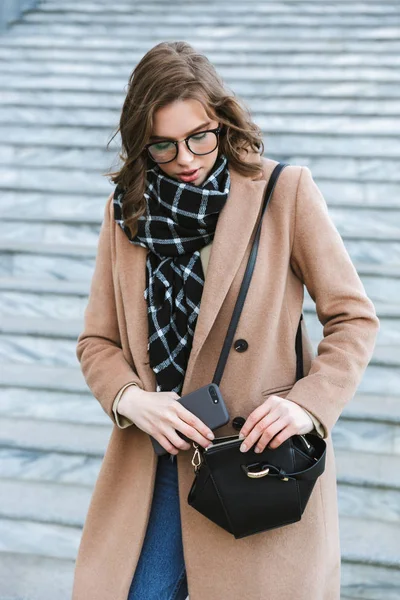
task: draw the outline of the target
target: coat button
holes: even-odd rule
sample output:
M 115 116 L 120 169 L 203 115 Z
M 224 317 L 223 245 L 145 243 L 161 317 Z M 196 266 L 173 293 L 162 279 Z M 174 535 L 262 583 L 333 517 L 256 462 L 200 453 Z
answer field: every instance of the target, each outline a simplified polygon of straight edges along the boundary
M 246 419 L 240 416 L 236 417 L 232 420 L 232 426 L 235 430 L 240 431 L 244 424 L 246 420 Z
M 246 340 L 242 339 L 239 339 L 234 342 L 234 346 L 235 350 L 239 352 L 243 352 L 247 350 L 248 346 L 248 342 Z

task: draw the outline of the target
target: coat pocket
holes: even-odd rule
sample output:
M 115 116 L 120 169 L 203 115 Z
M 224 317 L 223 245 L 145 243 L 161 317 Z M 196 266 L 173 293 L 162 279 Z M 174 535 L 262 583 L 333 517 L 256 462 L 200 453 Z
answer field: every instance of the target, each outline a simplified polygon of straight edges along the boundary
M 281 386 L 264 390 L 261 392 L 263 397 L 264 397 L 285 392 L 290 391 L 294 385 L 294 383 L 290 383 L 283 386 Z

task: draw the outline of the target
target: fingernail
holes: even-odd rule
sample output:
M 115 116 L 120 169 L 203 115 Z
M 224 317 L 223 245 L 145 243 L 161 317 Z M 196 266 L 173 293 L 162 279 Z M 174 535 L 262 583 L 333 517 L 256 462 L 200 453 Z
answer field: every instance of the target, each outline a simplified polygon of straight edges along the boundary
M 239 439 L 244 439 L 245 435 L 243 433 L 239 433 Z
M 247 450 L 247 446 L 244 444 L 243 443 L 240 447 L 240 451 L 242 452 L 246 452 Z
M 206 449 L 207 449 L 213 446 L 212 442 L 211 445 L 210 443 L 207 447 L 206 445 Z
M 213 440 L 215 437 L 213 433 L 209 433 L 208 435 L 207 433 L 207 437 L 209 440 Z
M 254 452 L 255 450 L 255 453 L 260 453 L 260 449 L 259 448 L 255 448 Z

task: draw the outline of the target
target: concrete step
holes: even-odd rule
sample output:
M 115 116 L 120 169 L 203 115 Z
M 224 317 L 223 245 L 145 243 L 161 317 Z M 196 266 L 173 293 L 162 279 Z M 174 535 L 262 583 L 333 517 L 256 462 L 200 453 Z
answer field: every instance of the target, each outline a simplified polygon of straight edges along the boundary
M 13 520 L 0 518 L 0 538 L 2 542 L 0 550 L 0 556 L 4 553 L 11 553 L 21 555 L 31 555 L 41 557 L 74 561 L 76 556 L 81 534 L 81 528 L 42 523 L 38 523 L 27 520 Z
M 393 27 L 400 24 L 400 15 L 395 11 L 366 14 L 361 14 L 357 10 L 340 14 L 329 12 L 304 13 L 290 12 L 281 10 L 267 11 L 268 5 L 253 7 L 250 13 L 245 4 L 241 6 L 236 4 L 227 5 L 224 11 L 224 19 L 222 20 L 216 4 L 213 10 L 201 11 L 197 6 L 188 6 L 176 14 L 176 8 L 173 4 L 167 7 L 163 15 L 163 21 L 165 25 L 191 25 L 194 18 L 197 25 L 215 27 L 220 26 L 221 21 L 226 25 L 243 25 L 247 27 L 259 27 L 261 18 L 266 26 L 276 25 L 278 27 L 286 25 L 297 27 L 352 27 L 365 27 L 388 26 Z M 123 12 L 119 6 L 119 12 L 112 12 L 111 7 L 90 12 L 83 10 L 78 6 L 70 5 L 66 7 L 46 7 L 27 13 L 22 21 L 27 24 L 74 25 L 72 26 L 107 24 L 112 27 L 148 25 L 150 20 L 157 15 L 158 5 L 145 6 L 134 14 L 126 6 Z
M 31 278 L 38 277 L 45 277 L 57 280 L 69 280 L 67 279 L 90 281 L 93 273 L 94 266 L 95 250 L 92 246 L 82 245 L 73 245 L 41 244 L 39 248 L 37 244 L 8 242 L 2 243 L 0 240 L 0 277 L 19 276 Z
M 17 553 L 1 551 L 0 556 L 0 597 L 4 600 L 55 600 L 71 600 L 73 577 L 75 562 L 70 559 L 47 558 L 31 554 Z
M 287 2 L 277 1 L 274 5 L 274 14 L 281 14 L 285 15 L 299 7 L 303 7 L 307 15 L 343 14 L 374 15 L 398 14 L 394 0 L 377 5 L 370 2 L 356 2 L 347 4 L 340 0 L 333 5 L 326 5 L 321 0 L 308 2 L 301 1 Z M 71 11 L 78 13 L 83 13 L 87 12 L 97 14 L 111 13 L 115 15 L 131 12 L 131 4 L 125 0 L 113 5 L 115 11 L 111 9 L 109 0 L 94 2 L 86 0 L 79 3 L 72 1 L 60 3 L 49 0 L 42 0 L 39 10 L 40 14 L 64 12 L 67 14 Z M 229 2 L 221 1 L 217 2 L 204 1 L 204 5 L 207 9 L 207 14 L 217 13 L 222 6 L 226 12 L 248 13 L 248 2 Z M 136 7 L 138 14 L 156 12 L 163 3 L 157 0 Z M 166 11 L 179 7 L 179 11 L 183 13 L 195 11 L 197 6 L 178 1 L 169 6 L 165 6 Z M 262 3 L 258 1 L 251 4 L 253 10 L 259 14 L 271 12 L 267 3 Z
M 243 99 L 251 105 L 252 109 L 261 114 L 272 112 L 279 113 L 306 114 L 316 115 L 320 114 L 335 115 L 368 115 L 376 117 L 387 116 L 397 116 L 399 112 L 399 106 L 397 100 L 382 97 L 370 98 L 354 97 L 350 98 L 342 97 L 291 97 L 271 90 L 270 96 L 265 97 L 243 93 Z M 2 90 L 0 98 L 0 106 L 7 106 L 11 110 L 26 106 L 33 108 L 37 107 L 41 108 L 46 107 L 75 109 L 60 113 L 64 118 L 73 123 L 75 119 L 81 121 L 81 109 L 90 108 L 90 114 L 98 114 L 102 111 L 112 111 L 113 117 L 118 117 L 123 99 L 122 93 L 110 93 L 105 90 L 97 92 L 95 96 L 82 90 L 77 93 L 64 91 L 60 94 L 56 91 L 26 90 L 22 96 L 17 90 Z M 22 53 L 21 60 L 27 62 L 33 51 L 30 47 L 14 50 Z M 115 61 L 123 65 L 120 53 L 115 53 Z M 332 166 L 328 172 L 330 176 L 334 176 L 336 171 Z M 45 118 L 43 111 L 37 113 L 41 121 Z M 78 57 L 81 53 L 76 57 L 71 57 L 75 64 L 79 64 Z M 97 64 L 93 58 L 92 70 L 97 68 Z M 378 161 L 383 159 L 377 155 L 373 160 Z M 2 50 L 11 50 L 0 46 L 0 58 Z M 64 50 L 59 50 L 69 54 L 74 51 Z M 354 157 L 350 157 L 346 162 L 354 161 Z M 104 62 L 111 52 L 104 55 Z M 47 63 L 51 58 L 42 57 Z M 282 61 L 286 62 L 286 55 L 283 55 Z M 383 57 L 376 55 L 379 62 Z M 272 60 L 279 62 L 273 55 Z M 54 111 L 48 111 L 51 117 Z M 327 60 L 323 55 L 321 60 Z M 340 55 L 338 61 L 343 60 Z M 7 61 L 13 59 L 5 57 Z M 131 61 L 128 68 L 132 68 Z M 96 120 L 98 125 L 101 120 Z
M 332 54 L 343 53 L 371 53 L 371 41 L 332 38 L 328 41 L 316 39 L 312 36 L 303 40 L 300 48 L 297 40 L 293 40 L 288 36 L 284 39 L 276 39 L 266 36 L 262 40 L 254 37 L 247 39 L 240 39 L 240 37 L 219 37 L 210 36 L 208 30 L 208 35 L 197 39 L 196 47 L 203 52 L 219 50 L 248 51 L 264 53 L 273 53 L 280 52 L 297 53 L 312 52 L 316 54 L 323 52 Z M 0 46 L 24 48 L 28 47 L 41 48 L 77 48 L 76 41 L 62 35 L 53 38 L 46 33 L 39 35 L 27 30 L 24 35 L 17 35 L 14 27 L 10 31 L 4 34 L 0 40 Z M 108 38 L 83 36 L 79 41 L 79 47 L 83 48 L 108 50 L 108 45 L 112 51 L 120 51 L 141 50 L 143 55 L 151 46 L 165 38 L 164 34 L 158 38 L 142 39 L 137 36 L 126 38 Z M 374 51 L 380 55 L 397 55 L 400 45 L 399 41 L 395 38 L 381 39 L 374 45 Z M 49 44 L 52 39 L 53 45 Z
M 340 524 L 342 555 L 344 562 L 363 564 L 363 563 L 400 570 L 400 548 L 398 542 L 400 534 L 400 525 L 396 524 L 368 519 L 357 519 L 342 516 L 340 519 Z
M 50 91 L 46 94 L 34 90 L 21 94 L 12 90 L 3 91 L 0 100 L 0 106 L 7 107 L 7 120 L 2 118 L 3 123 L 24 121 L 35 124 L 40 123 L 44 124 L 65 122 L 73 125 L 84 123 L 98 125 L 103 122 L 111 122 L 110 117 L 117 121 L 122 100 L 121 95 L 98 92 L 95 99 L 84 92 L 75 93 L 67 92 L 59 93 Z M 258 96 L 243 95 L 243 99 L 249 104 L 254 112 L 260 115 L 306 115 L 318 117 L 318 115 L 335 116 L 373 117 L 378 119 L 384 117 L 399 117 L 399 105 L 397 101 L 383 98 L 367 99 L 353 98 L 352 100 L 343 98 L 294 98 L 278 96 L 275 92 L 268 97 L 264 99 Z M 92 72 L 104 63 L 100 61 L 87 63 Z M 19 64 L 11 59 L 7 59 L 14 68 L 14 72 L 18 72 Z M 76 73 L 80 69 L 78 60 L 73 63 Z M 335 171 L 332 167 L 329 171 L 330 176 L 335 176 Z M 108 63 L 109 68 L 115 71 L 114 63 Z M 29 61 L 24 57 L 20 60 L 24 65 Z M 61 109 L 70 108 L 75 107 L 75 111 L 66 111 Z M 43 107 L 51 107 L 52 110 L 43 111 Z M 29 112 L 22 109 L 29 106 Z M 375 157 L 376 162 L 380 157 Z
M 1 478 L 7 481 L 19 481 L 26 484 L 44 484 L 59 485 L 59 489 L 68 492 L 68 488 L 92 489 L 96 482 L 101 465 L 102 457 L 90 457 L 83 454 L 68 454 L 20 449 L 16 448 L 0 448 Z M 40 510 L 35 520 L 40 521 Z M 56 502 L 56 497 L 50 500 Z
M 90 393 L 85 383 L 78 367 L 73 375 L 77 379 L 81 379 L 82 391 L 46 388 L 47 383 L 43 380 L 39 388 L 37 383 L 30 383 L 29 376 L 32 367 L 24 373 L 25 377 L 23 382 L 11 379 L 9 386 L 1 382 L 1 390 L 2 400 L 0 408 L 0 416 L 17 420 L 21 418 L 68 424 L 110 426 L 109 418 L 102 409 L 99 403 Z M 73 369 L 58 369 L 59 373 L 69 374 Z
M 381 82 L 398 82 L 400 77 L 392 65 L 384 66 L 366 66 L 364 62 L 360 65 L 337 65 L 333 64 L 324 69 L 322 65 L 304 65 L 278 64 L 268 65 L 259 61 L 253 64 L 248 60 L 240 62 L 236 66 L 232 66 L 232 56 L 230 62 L 216 61 L 216 67 L 224 77 L 242 79 L 244 67 L 249 73 L 246 79 L 257 81 L 261 79 L 260 70 L 264 71 L 267 79 L 272 77 L 278 81 L 290 81 L 296 78 L 299 68 L 301 68 L 302 80 L 319 81 L 347 81 L 351 80 L 362 81 L 370 81 L 375 79 Z M 20 59 L 7 62 L 0 60 L 0 73 L 4 75 L 11 73 L 18 73 L 25 74 L 29 77 L 33 76 L 58 75 L 93 76 L 93 65 L 87 58 L 85 63 L 80 61 L 76 64 L 73 62 L 57 61 L 53 58 L 51 62 L 26 62 Z M 117 80 L 125 78 L 134 65 L 132 61 L 128 64 L 96 63 L 95 67 L 99 77 L 105 77 Z
M 74 454 L 85 454 L 91 457 L 102 457 L 105 452 L 113 426 L 110 419 L 110 425 L 92 425 L 88 428 L 87 424 L 54 422 L 50 423 L 46 421 L 22 418 L 7 417 L 1 416 L 0 421 L 0 444 L 1 448 L 17 449 Z
M 289 25 L 269 23 L 266 19 L 259 18 L 258 26 L 251 26 L 252 38 L 264 38 L 268 31 L 268 39 L 284 40 L 289 34 L 292 39 L 309 39 L 312 35 L 313 39 L 325 40 L 328 44 L 330 39 L 341 40 L 371 40 L 375 41 L 392 39 L 397 41 L 398 31 L 395 23 L 392 27 L 375 25 L 368 26 L 364 25 L 342 28 L 339 24 L 335 25 L 326 24 L 322 27 L 317 24 L 298 27 L 293 16 Z M 109 27 L 107 23 L 91 23 L 89 29 L 86 24 L 46 23 L 31 23 L 24 20 L 13 24 L 13 34 L 17 36 L 26 34 L 31 35 L 56 35 L 65 38 L 83 36 L 90 38 L 108 37 L 109 41 L 117 32 L 121 39 L 125 38 L 132 39 L 132 25 L 121 25 Z M 181 26 L 188 21 L 181 23 L 178 17 L 170 23 L 150 23 L 148 18 L 135 29 L 135 38 L 147 39 L 151 43 L 161 37 L 176 38 L 181 34 Z M 225 22 L 225 15 L 214 20 L 212 30 L 221 37 L 234 37 L 243 32 L 243 27 Z M 210 26 L 207 22 L 198 24 L 192 19 L 185 27 L 185 33 L 194 43 L 198 40 L 208 36 L 210 32 Z
M 341 600 L 398 600 L 400 597 L 400 571 L 396 569 L 379 567 L 370 565 L 343 561 L 341 572 Z
M 220 51 L 216 48 L 207 52 L 209 58 L 219 71 L 220 66 L 233 64 L 240 65 L 266 65 L 281 66 L 285 68 L 289 66 L 311 66 L 340 67 L 345 70 L 357 66 L 365 68 L 378 67 L 388 67 L 393 68 L 400 63 L 400 57 L 393 55 L 377 54 L 365 51 L 361 53 L 354 50 L 350 55 L 344 55 L 339 52 L 333 54 L 328 47 L 319 53 L 305 52 L 300 47 L 296 54 L 280 53 L 276 52 L 269 54 L 231 48 L 229 52 Z M 129 60 L 120 52 L 111 49 L 105 52 L 100 49 L 87 49 L 84 55 L 78 50 L 61 48 L 53 50 L 42 48 L 33 48 L 29 50 L 23 47 L 0 47 L 0 61 L 2 61 L 2 67 L 6 67 L 7 61 L 13 61 L 17 69 L 22 68 L 24 64 L 38 70 L 41 63 L 43 68 L 51 67 L 54 61 L 61 63 L 65 62 L 69 65 L 75 64 L 78 69 L 80 65 L 95 63 L 97 68 L 121 67 L 132 69 L 132 65 L 138 63 L 145 51 L 145 46 L 139 42 L 135 50 L 130 51 Z
M 0 518 L 30 521 L 38 523 L 45 523 L 71 527 L 83 527 L 89 505 L 92 492 L 91 487 L 84 486 L 63 485 L 59 483 L 44 483 L 32 481 L 9 480 L 1 476 L 1 482 L 2 494 L 0 500 Z

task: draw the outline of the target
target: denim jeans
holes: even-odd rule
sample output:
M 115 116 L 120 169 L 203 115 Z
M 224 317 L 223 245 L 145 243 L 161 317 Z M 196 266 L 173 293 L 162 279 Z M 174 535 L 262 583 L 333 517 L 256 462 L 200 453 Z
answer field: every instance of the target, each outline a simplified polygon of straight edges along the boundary
M 142 549 L 129 592 L 127 600 L 185 600 L 188 595 L 187 583 L 182 544 L 176 456 L 164 455 L 158 458 L 156 477 L 150 517 Z

